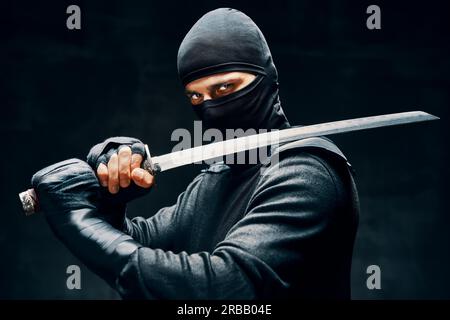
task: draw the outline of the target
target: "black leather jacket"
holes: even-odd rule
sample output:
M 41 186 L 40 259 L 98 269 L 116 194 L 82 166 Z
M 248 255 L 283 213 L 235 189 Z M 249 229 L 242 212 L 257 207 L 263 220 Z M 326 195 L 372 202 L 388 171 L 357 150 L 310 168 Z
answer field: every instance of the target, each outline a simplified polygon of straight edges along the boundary
M 94 191 L 99 187 L 94 172 L 80 160 L 38 173 L 32 178 L 48 220 L 56 234 L 86 265 L 116 288 L 123 298 L 192 299 L 316 298 L 350 299 L 350 274 L 353 245 L 358 222 L 359 206 L 356 188 L 345 158 L 337 151 L 314 143 L 282 151 L 279 156 L 279 166 L 270 167 L 262 176 L 260 164 L 240 171 L 218 164 L 214 165 L 197 176 L 171 207 L 164 208 L 148 219 L 141 218 L 127 219 L 124 230 L 115 230 L 98 211 Z M 332 143 L 325 144 L 338 150 Z

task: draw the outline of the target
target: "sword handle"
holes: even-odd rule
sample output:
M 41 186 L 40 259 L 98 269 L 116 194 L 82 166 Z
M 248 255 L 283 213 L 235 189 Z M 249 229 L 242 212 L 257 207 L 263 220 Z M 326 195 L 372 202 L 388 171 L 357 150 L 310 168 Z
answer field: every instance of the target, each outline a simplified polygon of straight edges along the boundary
M 22 204 L 22 207 L 25 214 L 27 216 L 33 215 L 34 213 L 38 212 L 39 208 L 39 203 L 35 190 L 32 188 L 27 190 L 20 193 L 19 194 L 19 198 Z
M 35 190 L 32 188 L 19 193 L 19 198 L 21 202 L 23 210 L 26 216 L 30 216 L 38 212 L 39 212 L 39 201 Z M 145 144 L 145 148 L 146 158 L 143 162 L 141 166 L 144 169 L 154 176 L 160 169 L 158 165 L 152 162 L 151 155 L 148 148 L 147 144 Z

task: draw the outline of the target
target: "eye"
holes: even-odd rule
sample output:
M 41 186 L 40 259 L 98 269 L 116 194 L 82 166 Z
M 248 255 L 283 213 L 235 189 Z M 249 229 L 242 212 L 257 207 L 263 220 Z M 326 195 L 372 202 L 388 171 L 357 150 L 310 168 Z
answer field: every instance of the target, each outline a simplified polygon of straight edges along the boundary
M 224 95 L 222 94 L 228 93 L 233 90 L 234 84 L 232 83 L 224 83 L 222 84 L 221 84 L 217 87 L 216 92 L 217 95 Z
M 196 105 L 202 103 L 203 99 L 203 95 L 198 93 L 193 92 L 188 94 L 188 98 L 190 99 L 191 104 Z

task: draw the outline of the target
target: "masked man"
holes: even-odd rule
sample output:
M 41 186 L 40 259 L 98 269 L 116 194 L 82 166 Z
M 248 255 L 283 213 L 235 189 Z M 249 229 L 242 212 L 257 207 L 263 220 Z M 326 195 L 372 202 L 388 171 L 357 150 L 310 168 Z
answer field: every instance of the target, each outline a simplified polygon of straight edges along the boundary
M 142 142 L 134 138 L 116 137 L 94 146 L 89 153 L 87 162 L 71 159 L 46 168 L 35 174 L 32 183 L 38 194 L 41 209 L 55 234 L 80 260 L 117 290 L 123 298 L 186 299 L 328 298 L 350 299 L 350 278 L 351 260 L 359 208 L 356 188 L 345 157 L 333 143 L 324 138 L 311 138 L 279 147 L 273 154 L 277 154 L 279 166 L 269 166 L 264 162 L 237 164 L 216 163 L 201 172 L 188 186 L 173 206 L 163 208 L 147 219 L 139 217 L 130 220 L 125 216 L 127 202 L 148 192 L 154 177 L 140 167 L 145 156 Z M 290 126 L 281 108 L 278 93 L 277 72 L 264 36 L 251 19 L 235 9 L 218 9 L 205 14 L 189 31 L 179 48 L 178 59 L 179 75 L 195 112 L 207 128 L 216 128 L 222 132 L 226 129 L 284 129 Z M 263 166 L 268 166 L 266 174 L 260 174 Z

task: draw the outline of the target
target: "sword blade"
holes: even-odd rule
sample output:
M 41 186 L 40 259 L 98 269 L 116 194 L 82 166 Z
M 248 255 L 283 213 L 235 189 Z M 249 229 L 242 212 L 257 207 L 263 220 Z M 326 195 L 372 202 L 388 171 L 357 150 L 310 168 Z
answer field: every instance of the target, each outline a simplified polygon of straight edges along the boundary
M 230 154 L 253 149 L 297 140 L 317 136 L 330 135 L 354 131 L 419 122 L 440 119 L 437 117 L 422 111 L 414 111 L 376 116 L 337 121 L 313 125 L 298 127 L 263 133 L 222 141 L 171 153 L 151 158 L 147 145 L 145 149 L 148 157 L 144 163 L 144 167 L 151 172 L 168 170 L 174 168 L 223 156 Z M 19 194 L 19 197 L 26 215 L 31 215 L 38 211 L 38 203 L 36 195 L 32 188 Z
M 273 131 L 241 137 L 199 146 L 154 157 L 151 158 L 155 171 L 165 171 L 174 168 L 194 163 L 200 163 L 204 161 L 240 152 L 249 150 L 317 136 L 331 135 L 349 132 L 412 123 L 439 119 L 438 117 L 422 111 L 413 111 L 411 112 L 405 112 L 343 120 Z

